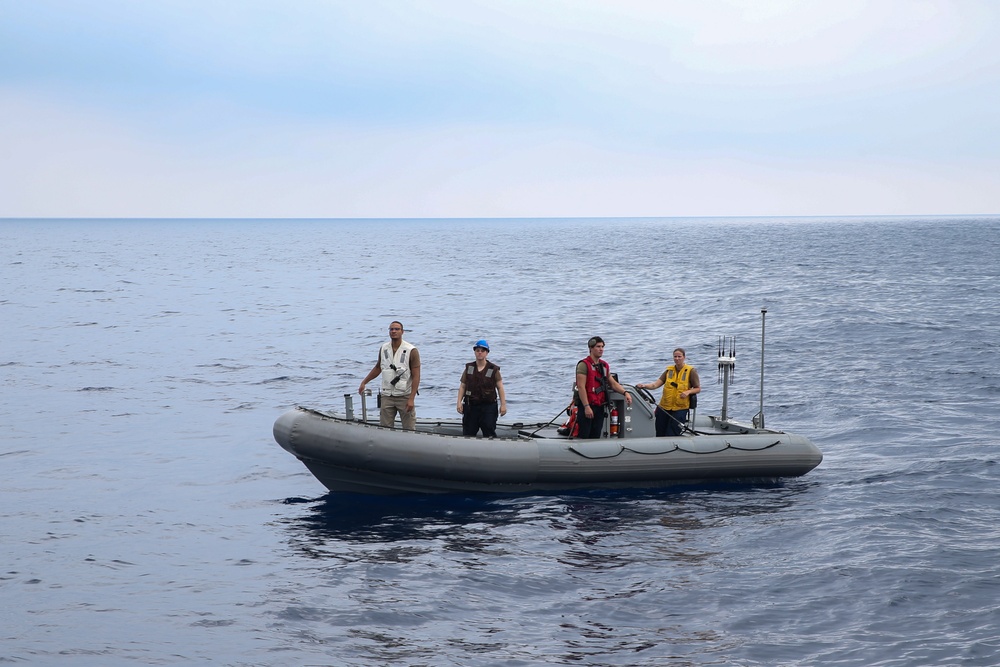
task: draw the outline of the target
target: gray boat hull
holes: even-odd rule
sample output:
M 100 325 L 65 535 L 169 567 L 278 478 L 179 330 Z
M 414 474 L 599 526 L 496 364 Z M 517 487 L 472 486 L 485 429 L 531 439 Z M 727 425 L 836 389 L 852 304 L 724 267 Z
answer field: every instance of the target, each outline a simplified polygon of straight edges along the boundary
M 533 431 L 521 425 L 499 425 L 497 439 L 463 437 L 458 421 L 419 421 L 416 432 L 393 429 L 306 408 L 295 408 L 280 416 L 273 427 L 276 442 L 302 461 L 318 480 L 331 491 L 373 494 L 457 493 L 518 493 L 588 489 L 654 488 L 702 480 L 751 480 L 801 476 L 822 463 L 821 450 L 803 436 L 704 419 L 696 434 L 662 438 L 630 434 L 596 440 L 581 440 L 559 436 L 554 428 L 541 426 Z

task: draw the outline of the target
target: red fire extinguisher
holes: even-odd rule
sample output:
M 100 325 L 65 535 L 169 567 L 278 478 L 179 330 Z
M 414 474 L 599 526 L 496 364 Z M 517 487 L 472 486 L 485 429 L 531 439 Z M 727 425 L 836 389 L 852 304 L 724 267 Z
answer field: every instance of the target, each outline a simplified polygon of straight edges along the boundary
M 610 429 L 610 435 L 615 437 L 618 433 L 619 427 L 619 418 L 617 408 L 613 407 L 611 411 L 610 420 L 611 418 Z

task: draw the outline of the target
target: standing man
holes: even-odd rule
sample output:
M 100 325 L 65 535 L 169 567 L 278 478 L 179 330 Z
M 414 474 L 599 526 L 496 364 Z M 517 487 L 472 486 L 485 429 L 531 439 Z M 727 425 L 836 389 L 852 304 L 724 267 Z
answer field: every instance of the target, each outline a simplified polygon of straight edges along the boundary
M 693 366 L 686 364 L 686 354 L 684 349 L 676 348 L 673 352 L 674 366 L 668 366 L 655 382 L 634 385 L 638 388 L 653 389 L 664 386 L 661 399 L 655 411 L 655 428 L 657 437 L 670 436 L 679 436 L 684 425 L 687 421 L 692 395 L 701 393 L 700 380 L 696 370 Z
M 403 430 L 412 430 L 416 429 L 415 401 L 420 379 L 420 360 L 417 348 L 403 339 L 404 327 L 399 321 L 393 321 L 389 327 L 389 341 L 381 345 L 375 365 L 359 386 L 358 393 L 363 394 L 367 383 L 381 374 L 382 378 L 380 420 L 380 426 L 394 428 L 395 417 L 398 411 Z
M 479 339 L 474 345 L 475 361 L 466 364 L 460 383 L 457 400 L 457 412 L 463 415 L 463 436 L 475 436 L 481 428 L 484 437 L 491 438 L 496 437 L 496 426 L 498 418 L 497 399 L 499 395 L 499 416 L 507 413 L 505 394 L 499 367 L 486 359 L 490 350 L 488 342 L 484 339 Z
M 576 365 L 576 384 L 577 390 L 575 396 L 578 410 L 579 438 L 586 439 L 600 438 L 604 420 L 605 405 L 608 401 L 608 388 L 623 394 L 627 404 L 631 405 L 632 396 L 610 375 L 609 366 L 602 358 L 605 344 L 601 337 L 595 336 L 588 341 L 590 354 Z

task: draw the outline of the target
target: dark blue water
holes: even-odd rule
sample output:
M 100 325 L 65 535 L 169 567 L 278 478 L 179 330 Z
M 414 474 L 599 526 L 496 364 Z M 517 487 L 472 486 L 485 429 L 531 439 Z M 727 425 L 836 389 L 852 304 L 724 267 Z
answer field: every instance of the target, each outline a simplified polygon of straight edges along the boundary
M 994 665 L 1000 663 L 1000 465 L 1000 218 L 810 219 L 334 221 L 0 221 L 0 429 L 0 596 L 0 663 L 43 665 L 196 664 L 243 665 Z M 827 455 L 822 466 L 803 478 L 773 484 L 694 486 L 659 492 L 384 499 L 330 494 L 270 437 L 274 418 L 295 404 L 338 409 L 371 365 L 390 319 L 402 319 L 423 357 L 421 416 L 452 416 L 459 372 L 475 339 L 487 337 L 504 374 L 511 420 L 550 420 L 568 400 L 574 365 L 595 333 L 607 340 L 606 358 L 624 382 L 653 381 L 679 344 L 704 377 L 700 409 L 716 413 L 722 401 L 714 367 L 718 336 L 737 336 L 739 351 L 730 414 L 748 420 L 759 408 L 760 308 L 767 308 L 765 409 L 768 426 L 809 435 Z

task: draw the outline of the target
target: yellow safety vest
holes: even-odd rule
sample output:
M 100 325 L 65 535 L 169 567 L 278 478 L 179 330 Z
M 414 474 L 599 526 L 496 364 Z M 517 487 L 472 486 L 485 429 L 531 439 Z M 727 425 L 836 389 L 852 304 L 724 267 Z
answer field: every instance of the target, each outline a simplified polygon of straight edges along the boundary
M 675 365 L 668 366 L 665 372 L 666 376 L 661 399 L 659 405 L 662 409 L 670 411 L 688 409 L 690 405 L 689 397 L 681 397 L 680 393 L 690 388 L 690 375 L 693 367 L 686 364 L 678 372 Z M 670 383 L 676 383 L 676 388 Z

